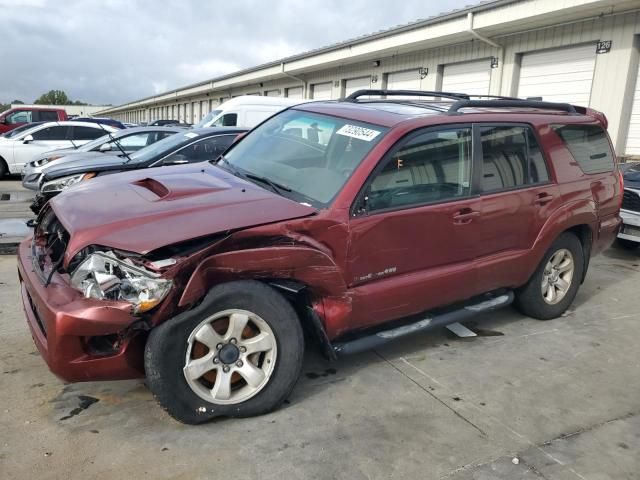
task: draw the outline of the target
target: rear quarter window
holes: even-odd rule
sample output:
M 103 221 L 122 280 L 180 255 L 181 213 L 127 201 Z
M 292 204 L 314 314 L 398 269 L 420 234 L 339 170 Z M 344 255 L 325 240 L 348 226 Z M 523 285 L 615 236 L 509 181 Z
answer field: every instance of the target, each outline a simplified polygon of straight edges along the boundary
M 556 125 L 552 127 L 565 144 L 583 171 L 587 174 L 603 173 L 612 171 L 614 167 L 613 153 L 610 146 L 606 132 L 601 127 L 594 125 Z

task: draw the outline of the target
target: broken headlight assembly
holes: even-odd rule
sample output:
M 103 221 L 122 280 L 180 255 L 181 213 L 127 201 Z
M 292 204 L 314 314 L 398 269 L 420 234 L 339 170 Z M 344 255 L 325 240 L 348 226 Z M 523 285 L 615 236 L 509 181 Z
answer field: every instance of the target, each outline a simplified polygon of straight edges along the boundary
M 92 298 L 102 300 L 125 301 L 131 304 L 135 314 L 143 313 L 155 307 L 162 301 L 169 291 L 172 285 L 171 281 L 160 278 L 160 275 L 133 264 L 129 259 L 119 259 L 112 251 L 106 252 L 94 252 L 80 263 L 71 276 L 71 286 L 82 292 L 85 298 Z
M 83 174 L 72 175 L 49 181 L 43 183 L 40 189 L 42 193 L 49 193 L 60 192 L 84 180 L 87 180 L 96 176 L 96 173 L 81 173 Z

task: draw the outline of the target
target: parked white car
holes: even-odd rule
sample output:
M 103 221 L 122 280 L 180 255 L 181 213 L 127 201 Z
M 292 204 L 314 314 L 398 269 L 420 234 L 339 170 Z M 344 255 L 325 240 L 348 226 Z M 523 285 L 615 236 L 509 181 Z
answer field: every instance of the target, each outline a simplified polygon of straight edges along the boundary
M 199 128 L 219 126 L 223 126 L 227 127 L 236 126 L 246 128 L 252 128 L 271 116 L 291 106 L 305 102 L 305 100 L 276 97 L 271 97 L 252 95 L 245 95 L 233 98 L 217 106 L 216 109 L 208 113 L 194 128 Z
M 61 122 L 48 122 L 39 124 L 29 129 L 25 129 L 21 133 L 10 138 L 5 138 L 0 143 L 0 179 L 8 173 L 19 174 L 23 168 L 35 155 L 52 150 L 71 147 L 77 147 L 102 136 L 107 132 L 115 132 L 119 130 L 109 126 L 86 122 L 65 121 Z

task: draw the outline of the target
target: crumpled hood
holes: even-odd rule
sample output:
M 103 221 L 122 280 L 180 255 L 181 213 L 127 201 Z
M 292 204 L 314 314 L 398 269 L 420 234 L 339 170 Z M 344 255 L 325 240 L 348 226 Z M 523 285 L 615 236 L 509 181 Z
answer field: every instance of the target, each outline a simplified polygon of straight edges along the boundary
M 160 247 L 216 233 L 298 218 L 314 214 L 315 209 L 280 196 L 205 162 L 198 164 L 153 168 L 100 177 L 74 186 L 51 200 L 51 206 L 71 237 L 67 250 L 65 263 L 69 262 L 78 251 L 90 245 L 100 245 L 145 254 Z

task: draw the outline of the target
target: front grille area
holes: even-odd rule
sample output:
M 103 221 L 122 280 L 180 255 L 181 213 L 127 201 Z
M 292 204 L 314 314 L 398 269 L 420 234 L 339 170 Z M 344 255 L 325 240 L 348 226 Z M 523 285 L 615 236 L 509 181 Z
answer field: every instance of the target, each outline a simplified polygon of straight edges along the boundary
M 640 197 L 637 193 L 630 190 L 625 189 L 623 197 L 622 209 L 631 211 L 640 212 Z
M 34 259 L 41 272 L 50 271 L 60 268 L 69 239 L 69 235 L 57 218 L 52 209 L 48 208 L 40 214 L 34 232 L 33 248 L 34 250 Z

